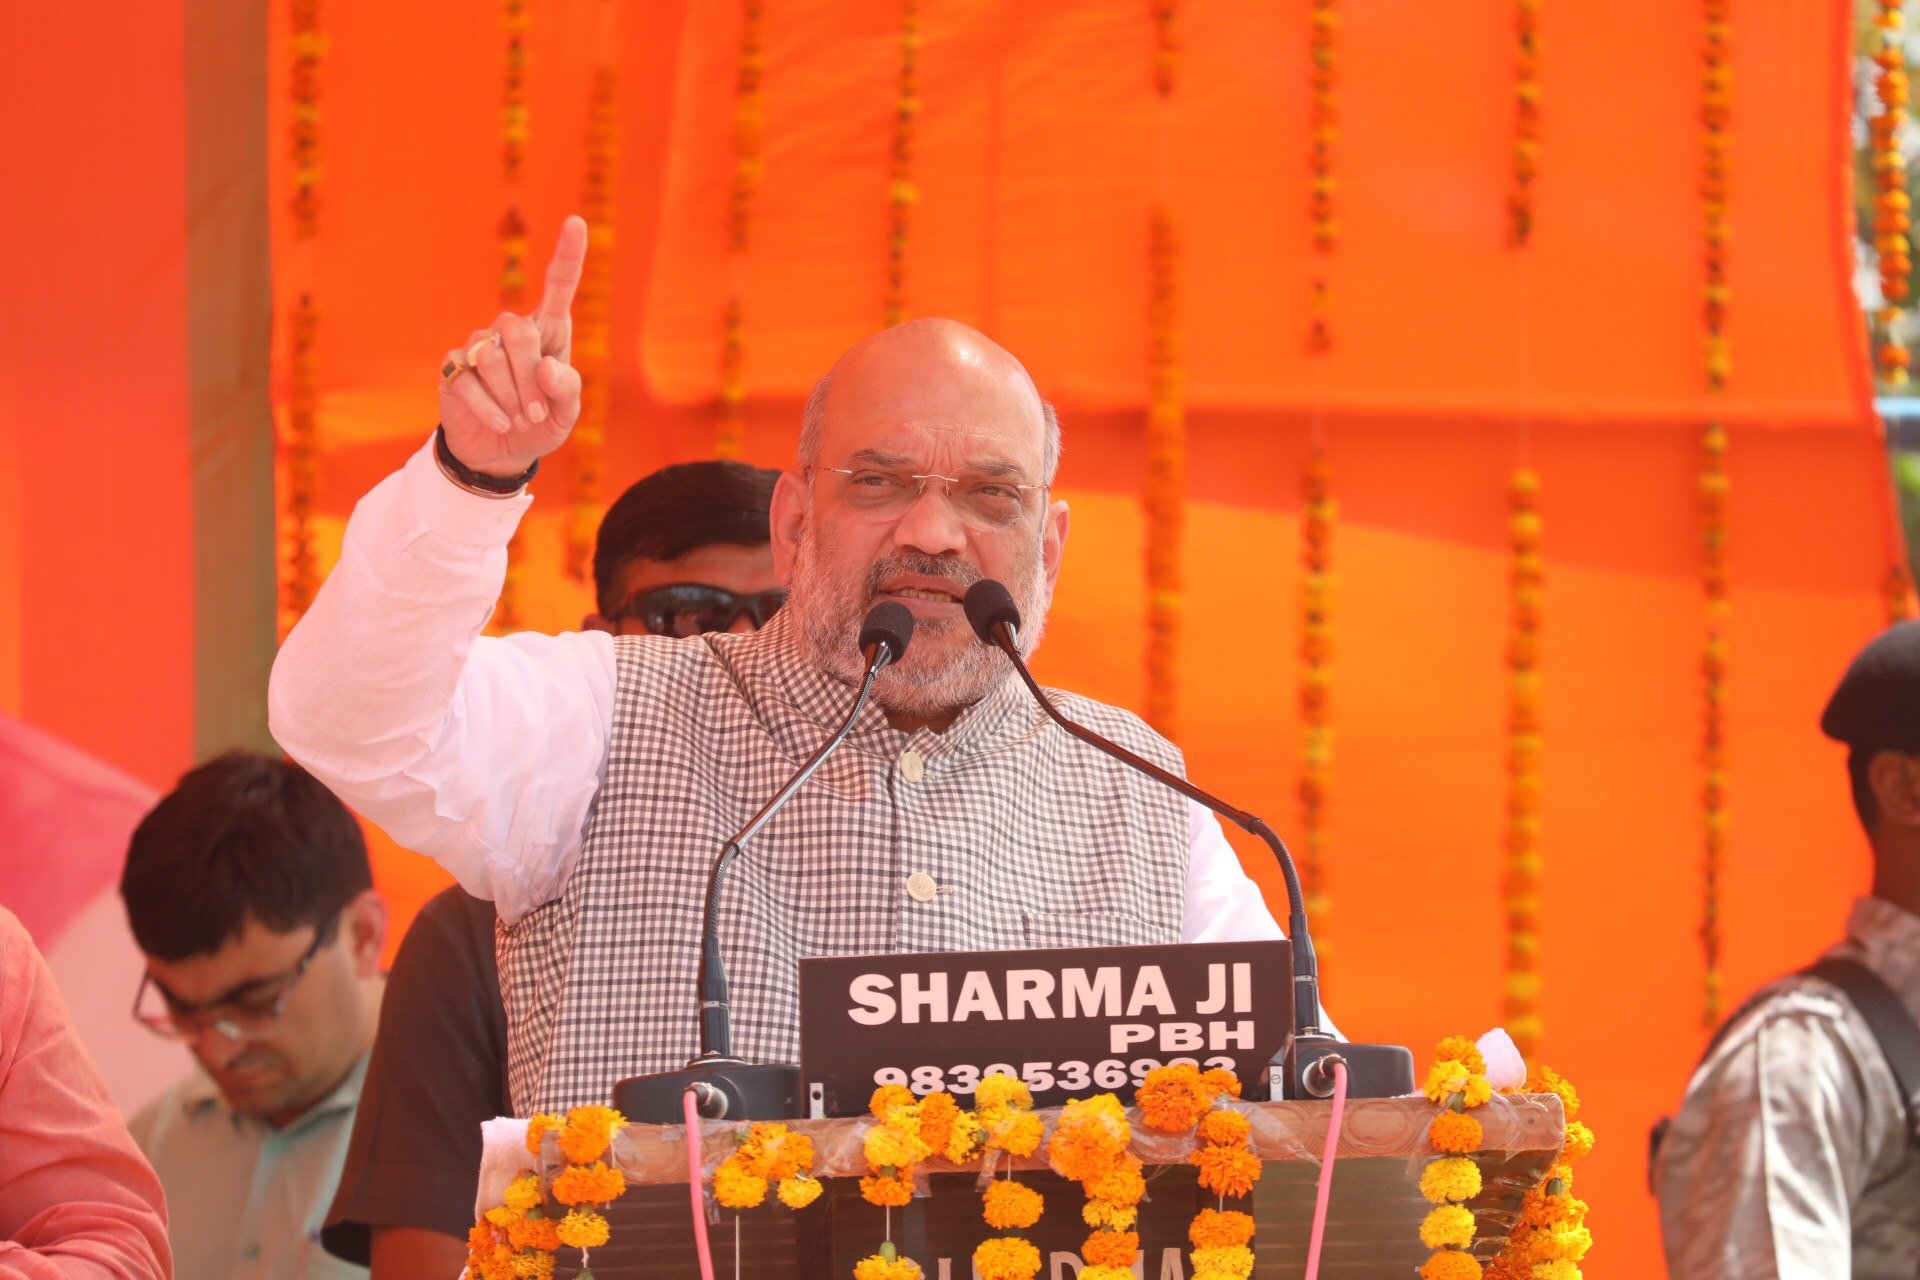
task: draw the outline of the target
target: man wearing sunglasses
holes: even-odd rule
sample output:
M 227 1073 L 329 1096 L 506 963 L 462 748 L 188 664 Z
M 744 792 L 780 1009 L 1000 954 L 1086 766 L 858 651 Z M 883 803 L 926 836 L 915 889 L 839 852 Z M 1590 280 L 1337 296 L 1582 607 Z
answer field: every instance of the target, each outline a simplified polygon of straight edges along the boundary
M 296 766 L 273 758 L 236 751 L 186 773 L 133 832 L 120 887 L 134 936 L 148 963 L 131 1011 L 154 1034 L 185 1043 L 203 1070 L 171 1088 L 142 1110 L 129 1126 L 166 1189 L 177 1275 L 188 1276 L 330 1277 L 367 1274 L 326 1256 L 316 1237 L 339 1176 L 378 1015 L 386 918 L 357 821 L 324 786 Z
M 276 661 L 268 707 L 278 741 L 404 845 L 430 854 L 500 910 L 502 980 L 512 1027 L 511 1094 L 519 1115 L 607 1101 L 617 1079 L 681 1067 L 694 1053 L 700 905 L 713 855 L 845 716 L 862 663 L 856 640 L 863 616 L 878 601 L 900 601 L 917 620 L 908 652 L 879 676 L 871 704 L 840 750 L 735 862 L 717 912 L 738 1053 L 763 1062 L 797 1058 L 797 963 L 800 956 L 1271 938 L 1281 933 L 1211 815 L 1047 725 L 1000 655 L 977 641 L 960 608 L 967 586 L 986 577 L 1005 583 L 1021 610 L 1020 648 L 1038 644 L 1068 539 L 1068 507 L 1051 492 L 1061 448 L 1059 422 L 1016 357 L 964 324 L 922 319 L 869 337 L 842 354 L 805 405 L 794 464 L 777 483 L 770 520 L 773 566 L 791 592 L 785 607 L 753 635 L 480 637 L 541 459 L 561 446 L 578 414 L 579 376 L 570 366 L 570 306 L 585 256 L 586 225 L 569 218 L 533 315 L 504 315 L 447 354 L 441 369 L 440 428 L 407 465 L 361 500 L 337 567 Z M 1183 768 L 1179 751 L 1125 710 L 1062 694 L 1066 714 L 1170 770 Z

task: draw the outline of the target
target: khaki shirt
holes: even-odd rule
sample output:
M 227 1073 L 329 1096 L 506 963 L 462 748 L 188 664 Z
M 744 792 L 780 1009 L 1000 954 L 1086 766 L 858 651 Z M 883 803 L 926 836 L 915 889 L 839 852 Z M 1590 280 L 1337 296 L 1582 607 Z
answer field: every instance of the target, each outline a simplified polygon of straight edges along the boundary
M 1734 1276 L 1746 1280 L 1830 1280 L 1840 1277 L 1904 1280 L 1920 1277 L 1920 1156 L 1911 1142 L 1900 1090 L 1871 1030 L 1852 1004 L 1823 981 L 1792 975 L 1768 987 L 1745 1008 L 1694 1075 L 1653 1169 L 1669 1273 L 1695 1280 Z M 1920 918 L 1881 899 L 1861 898 L 1850 913 L 1846 941 L 1827 954 L 1863 960 L 1920 1016 Z

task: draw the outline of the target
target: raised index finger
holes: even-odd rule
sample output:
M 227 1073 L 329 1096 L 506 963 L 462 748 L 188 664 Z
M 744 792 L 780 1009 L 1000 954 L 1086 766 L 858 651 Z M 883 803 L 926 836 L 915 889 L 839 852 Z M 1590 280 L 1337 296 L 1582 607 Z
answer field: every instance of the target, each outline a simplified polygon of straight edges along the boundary
M 547 268 L 543 297 L 531 317 L 540 326 L 545 353 L 552 354 L 565 343 L 571 306 L 582 276 L 588 241 L 588 228 L 583 218 L 573 214 L 563 222 L 554 253 Z

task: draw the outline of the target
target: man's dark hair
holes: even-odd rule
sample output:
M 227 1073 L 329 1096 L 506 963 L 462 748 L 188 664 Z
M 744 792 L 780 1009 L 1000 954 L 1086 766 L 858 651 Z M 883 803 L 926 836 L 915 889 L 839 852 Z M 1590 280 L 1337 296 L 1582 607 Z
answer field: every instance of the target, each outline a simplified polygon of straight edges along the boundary
M 1871 762 L 1878 752 L 1854 747 L 1849 753 L 1847 765 L 1852 799 L 1857 816 L 1870 837 L 1874 831 L 1879 817 L 1879 809 L 1873 791 L 1870 775 Z
M 237 937 L 251 918 L 277 934 L 308 926 L 324 926 L 373 882 L 364 838 L 354 817 L 324 785 L 293 763 L 254 753 L 234 750 L 190 770 L 141 822 L 132 835 L 120 888 L 135 939 L 146 955 L 166 962 L 213 953 Z
M 677 464 L 662 468 L 632 485 L 611 505 L 598 530 L 593 567 L 598 607 L 605 614 L 625 602 L 613 597 L 620 568 L 636 559 L 667 561 L 712 544 L 758 546 L 770 541 L 769 507 L 779 472 L 732 461 L 712 460 Z

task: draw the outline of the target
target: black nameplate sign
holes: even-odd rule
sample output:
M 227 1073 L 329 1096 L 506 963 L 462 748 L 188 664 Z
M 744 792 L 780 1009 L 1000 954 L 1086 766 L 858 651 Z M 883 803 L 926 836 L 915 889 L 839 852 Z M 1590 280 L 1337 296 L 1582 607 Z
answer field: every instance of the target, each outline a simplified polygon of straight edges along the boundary
M 1263 1097 L 1268 1065 L 1284 1048 L 1293 1028 L 1291 948 L 1286 940 L 1154 946 L 876 955 L 800 960 L 801 1078 L 828 1116 L 862 1114 L 877 1084 L 904 1084 L 920 1095 L 945 1089 L 964 1105 L 982 1077 L 995 1071 L 1023 1078 L 1041 1107 L 1109 1091 L 1129 1096 L 1150 1069 L 1178 1061 L 1233 1070 L 1253 1097 Z

